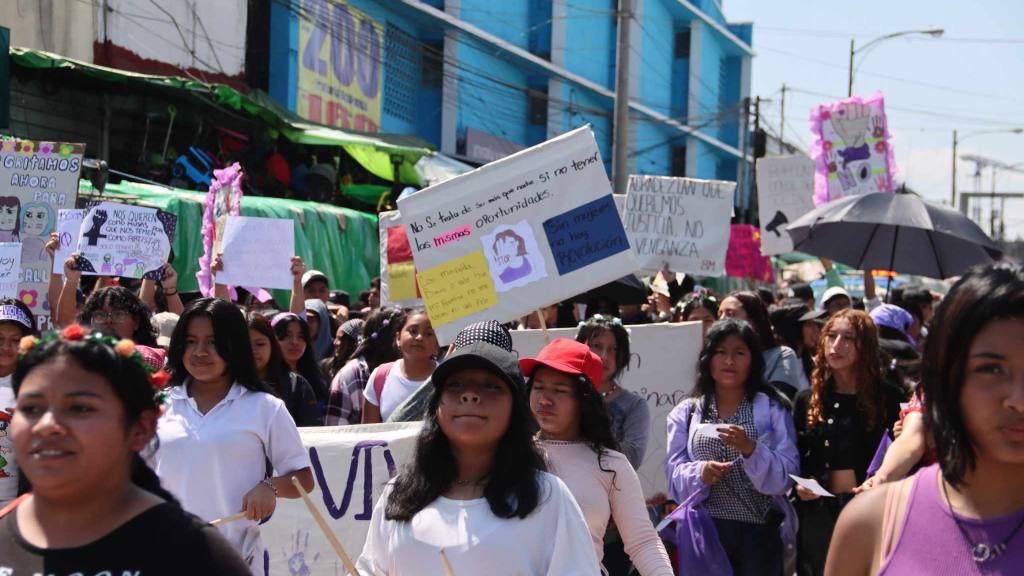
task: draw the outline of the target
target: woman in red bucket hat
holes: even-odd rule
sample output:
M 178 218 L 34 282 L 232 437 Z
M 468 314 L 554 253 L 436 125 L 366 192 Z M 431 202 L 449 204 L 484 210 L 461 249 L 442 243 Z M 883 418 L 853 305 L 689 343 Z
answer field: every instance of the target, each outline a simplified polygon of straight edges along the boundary
M 561 478 L 569 488 L 584 514 L 598 559 L 603 558 L 604 536 L 610 520 L 614 520 L 623 539 L 626 551 L 642 576 L 671 576 L 673 571 L 664 547 L 648 516 L 638 476 L 624 455 L 618 451 L 610 427 L 610 420 L 595 384 L 601 383 L 603 362 L 586 344 L 563 338 L 552 340 L 535 358 L 520 359 L 520 368 L 527 382 L 531 410 L 539 425 L 538 444 L 546 453 L 551 472 Z

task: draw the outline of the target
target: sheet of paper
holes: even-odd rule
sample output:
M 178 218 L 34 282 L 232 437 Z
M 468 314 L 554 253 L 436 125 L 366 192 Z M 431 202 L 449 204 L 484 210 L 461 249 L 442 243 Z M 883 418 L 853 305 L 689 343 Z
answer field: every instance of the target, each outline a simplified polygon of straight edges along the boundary
M 239 216 L 228 216 L 225 224 L 222 261 L 224 269 L 216 275 L 217 283 L 236 286 L 248 286 L 271 289 L 292 289 L 291 259 L 295 254 L 294 231 L 294 221 L 290 219 L 266 218 Z
M 719 424 L 705 423 L 698 426 L 697 434 L 716 439 L 719 437 L 719 430 L 727 429 L 731 426 L 727 424 Z
M 0 244 L 0 297 L 7 298 L 18 298 L 19 273 L 22 251 L 22 244 L 19 242 L 5 242 Z
M 419 273 L 419 284 L 427 303 L 432 323 L 446 324 L 468 315 L 487 309 L 497 304 L 498 300 L 494 284 L 489 273 L 487 262 L 482 251 L 478 250 Z
M 54 257 L 53 268 L 53 274 L 63 274 L 63 264 L 75 250 L 80 232 L 82 221 L 85 215 L 85 209 L 62 209 L 58 211 L 57 227 L 56 231 L 58 235 L 59 245 Z
M 816 480 L 800 477 L 790 474 L 790 477 L 799 485 L 809 490 L 816 495 L 824 497 L 833 497 L 835 496 L 823 488 Z

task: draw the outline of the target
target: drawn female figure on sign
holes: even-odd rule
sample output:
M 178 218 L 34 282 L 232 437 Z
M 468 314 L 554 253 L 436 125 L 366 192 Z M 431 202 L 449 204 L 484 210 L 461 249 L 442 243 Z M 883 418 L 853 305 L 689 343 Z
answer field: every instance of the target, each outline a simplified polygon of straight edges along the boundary
M 20 242 L 20 222 L 19 215 L 21 207 L 20 200 L 17 196 L 8 196 L 4 197 L 0 197 L 0 242 Z
M 498 275 L 506 285 L 527 276 L 533 271 L 528 259 L 525 240 L 513 230 L 509 229 L 496 234 L 492 247 L 493 257 L 496 263 L 505 269 Z
M 487 255 L 488 263 L 496 291 L 501 292 L 526 285 L 546 277 L 546 272 L 543 257 L 538 247 L 530 224 L 525 220 L 512 225 L 502 225 L 481 239 Z
M 52 208 L 49 204 L 38 202 L 31 202 L 25 204 L 21 213 L 20 226 L 23 246 L 22 251 L 22 264 L 42 261 L 46 261 L 48 257 L 45 251 L 45 244 L 54 228 L 55 224 L 55 216 Z

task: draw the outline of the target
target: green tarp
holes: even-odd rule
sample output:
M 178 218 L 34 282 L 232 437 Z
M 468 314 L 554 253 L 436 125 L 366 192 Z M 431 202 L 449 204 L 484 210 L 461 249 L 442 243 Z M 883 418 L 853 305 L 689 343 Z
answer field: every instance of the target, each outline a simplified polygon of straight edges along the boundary
M 245 196 L 242 202 L 242 215 L 291 219 L 295 221 L 295 243 L 297 254 L 303 258 L 307 268 L 320 270 L 328 276 L 330 288 L 347 290 L 354 299 L 359 292 L 369 288 L 370 279 L 379 275 L 379 235 L 376 215 L 356 211 L 327 204 L 267 197 Z M 174 266 L 179 276 L 179 291 L 198 291 L 198 260 L 204 251 L 201 231 L 206 194 L 150 185 L 124 182 L 106 185 L 103 200 L 137 204 L 158 208 L 176 214 L 178 219 L 176 236 L 172 245 L 175 255 Z M 81 180 L 80 193 L 97 199 L 95 190 L 87 180 Z M 289 295 L 287 291 L 274 290 L 273 295 L 280 306 L 287 306 Z

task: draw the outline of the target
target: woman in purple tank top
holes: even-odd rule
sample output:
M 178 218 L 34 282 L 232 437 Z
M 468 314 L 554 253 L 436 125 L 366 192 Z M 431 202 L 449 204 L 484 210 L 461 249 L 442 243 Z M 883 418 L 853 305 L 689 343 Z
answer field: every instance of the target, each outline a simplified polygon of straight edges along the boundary
M 959 280 L 936 311 L 925 350 L 923 372 L 925 426 L 934 441 L 938 462 L 902 482 L 885 484 L 854 499 L 840 516 L 830 547 L 825 576 L 874 575 L 897 576 L 927 574 L 932 576 L 1020 574 L 1024 565 L 1024 267 L 1001 263 L 973 269 Z

